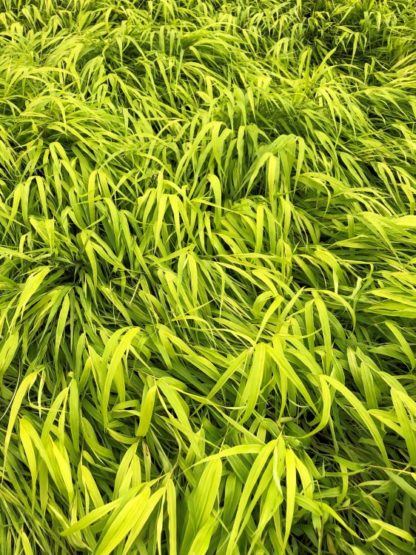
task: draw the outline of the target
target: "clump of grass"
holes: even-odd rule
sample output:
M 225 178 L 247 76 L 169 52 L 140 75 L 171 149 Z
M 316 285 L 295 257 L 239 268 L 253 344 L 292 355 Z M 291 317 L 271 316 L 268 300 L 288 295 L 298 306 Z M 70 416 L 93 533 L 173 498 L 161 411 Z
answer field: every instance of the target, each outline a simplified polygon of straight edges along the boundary
M 0 553 L 7 554 L 241 554 L 415 554 L 416 522 L 416 218 L 415 211 L 416 21 L 412 0 L 299 0 L 295 1 L 109 0 L 3 0 L 0 21 Z

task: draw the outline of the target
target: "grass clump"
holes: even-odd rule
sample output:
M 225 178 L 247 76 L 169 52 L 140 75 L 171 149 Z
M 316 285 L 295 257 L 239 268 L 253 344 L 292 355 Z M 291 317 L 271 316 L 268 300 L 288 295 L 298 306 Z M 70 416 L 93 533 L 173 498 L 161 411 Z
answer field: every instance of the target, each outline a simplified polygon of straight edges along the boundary
M 416 226 L 415 203 L 416 179 L 416 26 L 413 0 L 236 0 L 69 0 L 3 0 L 0 15 L 0 544 L 1 554 L 204 555 L 411 554 L 416 551 Z

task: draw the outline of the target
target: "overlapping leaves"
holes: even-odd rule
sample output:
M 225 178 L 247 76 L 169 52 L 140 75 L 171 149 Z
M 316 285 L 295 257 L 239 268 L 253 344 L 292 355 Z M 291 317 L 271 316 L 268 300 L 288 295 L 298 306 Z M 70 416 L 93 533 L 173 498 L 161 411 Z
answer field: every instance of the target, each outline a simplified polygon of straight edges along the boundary
M 413 3 L 407 0 L 261 2 L 184 1 L 4 0 L 0 15 L 0 369 L 0 553 L 179 554 L 408 554 L 415 552 L 416 458 L 415 318 L 416 314 L 415 116 L 416 26 Z

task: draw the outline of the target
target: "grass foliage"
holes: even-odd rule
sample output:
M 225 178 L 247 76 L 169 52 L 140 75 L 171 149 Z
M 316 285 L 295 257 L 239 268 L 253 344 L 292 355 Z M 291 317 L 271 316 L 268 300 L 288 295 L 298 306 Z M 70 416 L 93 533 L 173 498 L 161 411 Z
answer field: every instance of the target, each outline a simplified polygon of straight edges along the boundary
M 0 20 L 0 554 L 231 555 L 415 554 L 416 550 L 416 133 L 416 26 L 413 0 L 33 0 L 2 0 Z

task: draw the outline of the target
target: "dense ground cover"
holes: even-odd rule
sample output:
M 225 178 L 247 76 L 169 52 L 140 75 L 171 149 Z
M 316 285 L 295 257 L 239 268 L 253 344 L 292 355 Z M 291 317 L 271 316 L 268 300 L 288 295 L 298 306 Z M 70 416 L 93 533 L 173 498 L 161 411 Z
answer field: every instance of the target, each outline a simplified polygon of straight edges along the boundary
M 416 551 L 416 227 L 415 202 L 416 180 L 416 30 L 413 0 L 239 0 L 227 2 L 214 0 L 2 0 L 0 14 L 0 554 L 157 554 L 410 554 Z

